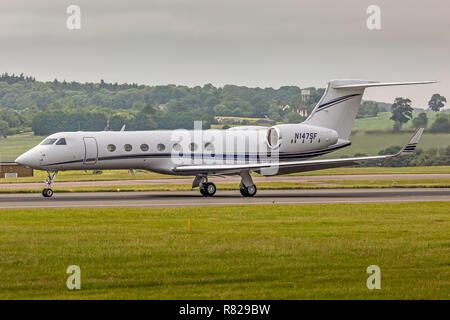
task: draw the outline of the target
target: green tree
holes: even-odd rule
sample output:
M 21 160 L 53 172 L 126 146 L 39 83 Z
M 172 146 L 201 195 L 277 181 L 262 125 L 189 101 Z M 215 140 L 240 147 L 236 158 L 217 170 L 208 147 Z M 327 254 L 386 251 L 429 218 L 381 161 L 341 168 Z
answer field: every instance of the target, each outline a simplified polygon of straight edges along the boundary
M 0 120 L 0 136 L 2 136 L 6 138 L 9 127 L 7 122 L 3 120 Z
M 375 117 L 377 116 L 380 111 L 380 109 L 377 102 L 371 101 L 364 101 L 360 106 L 356 117 L 358 118 Z
M 413 126 L 417 128 L 422 126 L 425 127 L 427 126 L 428 120 L 427 116 L 425 112 L 421 112 L 417 117 L 413 119 Z
M 444 106 L 444 102 L 445 104 L 447 101 L 445 97 L 440 95 L 436 93 L 437 94 L 433 94 L 433 95 L 428 103 L 429 107 L 432 111 L 439 112 L 441 108 L 445 107 Z
M 403 124 L 408 122 L 412 117 L 412 113 L 413 109 L 411 106 L 411 100 L 407 98 L 397 97 L 392 105 L 391 111 L 392 115 L 390 119 L 394 121 L 395 122 L 394 127 L 394 131 L 396 132 L 400 130 Z
M 430 129 L 430 132 L 435 133 L 450 133 L 450 117 L 445 114 L 442 114 L 438 115 L 435 121 L 432 125 Z

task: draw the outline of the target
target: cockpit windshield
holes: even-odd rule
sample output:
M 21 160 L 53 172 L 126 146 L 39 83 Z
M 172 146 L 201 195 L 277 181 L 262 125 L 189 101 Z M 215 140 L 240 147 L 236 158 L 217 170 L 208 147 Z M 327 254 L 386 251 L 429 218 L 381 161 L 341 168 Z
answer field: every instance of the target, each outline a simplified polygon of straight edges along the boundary
M 61 138 L 57 141 L 56 145 L 67 145 L 66 140 L 65 138 Z
M 58 139 L 51 138 L 47 138 L 49 139 L 45 139 L 41 144 L 42 145 L 50 145 L 54 144 L 57 140 Z

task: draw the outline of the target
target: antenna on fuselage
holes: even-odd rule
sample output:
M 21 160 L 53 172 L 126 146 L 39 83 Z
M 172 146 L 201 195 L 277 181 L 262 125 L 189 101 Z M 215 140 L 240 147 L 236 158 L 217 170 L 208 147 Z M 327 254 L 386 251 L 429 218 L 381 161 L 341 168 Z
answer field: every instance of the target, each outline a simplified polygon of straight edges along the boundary
M 120 130 L 120 132 L 124 132 L 126 127 L 126 124 L 124 124 Z

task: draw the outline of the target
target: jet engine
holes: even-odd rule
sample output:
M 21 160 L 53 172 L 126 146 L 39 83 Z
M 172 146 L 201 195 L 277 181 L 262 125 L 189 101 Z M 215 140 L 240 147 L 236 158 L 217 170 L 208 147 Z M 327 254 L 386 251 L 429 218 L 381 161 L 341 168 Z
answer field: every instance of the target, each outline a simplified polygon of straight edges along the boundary
M 313 151 L 324 149 L 337 143 L 338 139 L 338 135 L 336 131 L 331 129 L 309 125 L 303 124 L 284 124 L 272 126 L 267 133 L 267 144 L 272 150 L 276 150 L 281 153 L 293 153 Z

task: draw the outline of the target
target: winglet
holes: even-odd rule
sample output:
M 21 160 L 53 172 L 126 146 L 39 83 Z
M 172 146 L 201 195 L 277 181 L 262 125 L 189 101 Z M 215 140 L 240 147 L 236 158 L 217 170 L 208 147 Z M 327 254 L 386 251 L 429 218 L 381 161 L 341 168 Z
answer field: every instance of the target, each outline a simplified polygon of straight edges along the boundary
M 414 151 L 424 131 L 424 127 L 419 127 L 413 135 L 408 142 L 395 156 L 411 155 Z

